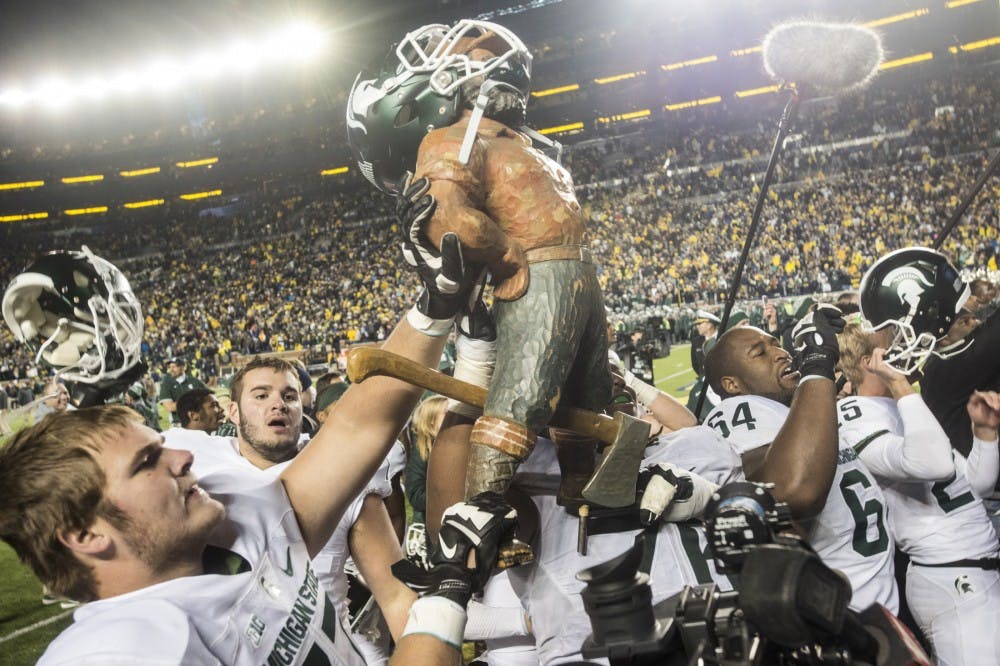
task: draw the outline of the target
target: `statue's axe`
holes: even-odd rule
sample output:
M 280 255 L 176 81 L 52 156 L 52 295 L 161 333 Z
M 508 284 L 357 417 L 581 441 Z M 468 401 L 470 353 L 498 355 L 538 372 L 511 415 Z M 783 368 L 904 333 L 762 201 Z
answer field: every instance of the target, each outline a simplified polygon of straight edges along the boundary
M 614 508 L 634 504 L 636 497 L 636 482 L 643 451 L 648 441 L 650 426 L 648 422 L 618 412 L 613 417 L 573 407 L 558 406 L 550 420 L 551 426 L 570 430 L 606 443 L 593 475 L 582 491 L 583 498 L 594 504 Z M 359 383 L 372 376 L 388 376 L 467 404 L 481 408 L 485 405 L 487 389 L 454 378 L 393 353 L 374 347 L 358 347 L 349 352 L 347 364 L 348 377 L 352 382 Z

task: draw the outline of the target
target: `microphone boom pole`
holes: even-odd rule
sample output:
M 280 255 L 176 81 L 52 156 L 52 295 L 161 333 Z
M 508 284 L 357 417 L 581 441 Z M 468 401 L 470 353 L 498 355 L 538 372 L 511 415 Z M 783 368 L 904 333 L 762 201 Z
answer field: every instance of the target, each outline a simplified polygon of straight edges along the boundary
M 962 217 L 976 196 L 984 186 L 989 177 L 995 173 L 1000 165 L 1000 150 L 998 150 L 989 163 L 985 170 L 966 194 L 956 210 L 952 214 L 948 221 L 939 233 L 936 238 L 932 248 L 936 250 L 940 248 L 944 241 Z
M 800 102 L 798 91 L 791 86 L 792 93 L 784 109 L 778 124 L 778 129 L 767 166 L 756 201 L 748 231 L 730 287 L 719 327 L 719 336 L 725 331 L 731 312 L 739 291 L 746 262 L 757 232 L 762 211 L 778 159 L 783 149 L 784 140 L 789 131 Z M 696 418 L 700 415 L 708 387 L 707 382 L 703 382 L 696 405 L 695 414 Z

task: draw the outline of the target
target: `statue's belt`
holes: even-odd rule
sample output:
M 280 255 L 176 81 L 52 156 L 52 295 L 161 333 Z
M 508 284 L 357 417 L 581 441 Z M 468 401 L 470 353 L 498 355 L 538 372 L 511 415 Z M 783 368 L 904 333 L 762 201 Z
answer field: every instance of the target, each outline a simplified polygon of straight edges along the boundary
M 593 263 L 592 255 L 589 248 L 581 245 L 560 245 L 535 248 L 526 250 L 527 264 L 556 260 L 577 260 L 586 263 Z

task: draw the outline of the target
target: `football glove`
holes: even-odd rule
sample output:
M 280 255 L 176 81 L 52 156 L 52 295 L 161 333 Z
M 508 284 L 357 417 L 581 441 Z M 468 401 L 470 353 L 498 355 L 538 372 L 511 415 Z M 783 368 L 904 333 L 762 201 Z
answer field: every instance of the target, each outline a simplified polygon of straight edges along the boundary
M 482 592 L 497 563 L 500 543 L 511 536 L 517 525 L 517 513 L 499 493 L 486 492 L 450 507 L 444 512 L 438 538 L 429 559 L 430 569 L 426 571 L 420 570 L 407 560 L 402 560 L 392 566 L 394 574 L 423 596 L 440 596 L 465 606 L 473 594 Z M 475 551 L 475 562 L 472 569 L 468 564 L 469 551 Z
M 401 181 L 396 199 L 396 216 L 403 233 L 402 251 L 405 262 L 416 271 L 424 287 L 416 304 L 416 310 L 427 318 L 437 321 L 450 321 L 464 308 L 471 311 L 470 299 L 473 289 L 483 273 L 482 268 L 465 265 L 460 243 L 457 234 L 447 233 L 442 237 L 440 250 L 434 247 L 425 232 L 425 228 L 433 216 L 436 208 L 436 200 L 427 193 L 430 185 L 428 179 L 422 178 L 412 182 L 412 174 L 407 172 Z
M 846 325 L 840 310 L 831 304 L 818 304 L 794 326 L 792 334 L 795 364 L 803 379 L 810 376 L 834 380 L 834 371 L 839 359 L 839 347 L 836 336 Z

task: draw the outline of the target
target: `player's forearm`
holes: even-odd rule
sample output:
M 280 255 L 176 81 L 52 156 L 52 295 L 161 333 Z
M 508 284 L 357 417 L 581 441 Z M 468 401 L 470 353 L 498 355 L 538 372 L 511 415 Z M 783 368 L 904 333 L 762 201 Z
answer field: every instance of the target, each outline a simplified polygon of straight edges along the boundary
M 335 406 L 318 433 L 281 475 L 311 556 L 318 552 L 330 537 L 345 508 L 371 477 L 385 456 L 422 393 L 422 389 L 392 378 L 377 376 L 351 386 Z M 437 364 L 447 336 L 431 337 L 415 331 L 404 319 L 396 327 L 383 348 L 428 366 Z
M 822 510 L 835 474 L 838 449 L 838 438 L 834 382 L 828 379 L 813 379 L 803 384 L 797 389 L 786 421 L 768 449 L 764 464 L 752 480 L 775 484 L 774 494 L 777 500 L 787 502 L 793 515 L 799 519 L 811 518 Z
M 989 496 L 995 487 L 1000 471 L 1000 450 L 995 430 L 992 439 L 983 439 L 974 434 L 972 445 L 966 467 L 966 475 L 973 490 L 977 496 L 984 497 Z
M 395 535 L 389 515 L 380 497 L 370 494 L 364 500 L 358 517 L 348 534 L 348 544 L 351 555 L 383 614 L 394 640 L 400 639 L 408 617 L 409 610 L 417 595 L 398 579 L 394 577 L 390 569 L 393 563 L 403 559 L 404 555 Z
M 900 467 L 908 478 L 929 481 L 945 480 L 954 474 L 954 465 L 951 445 L 947 435 L 921 398 L 914 392 L 898 400 L 898 407 L 904 430 L 902 441 Z
M 651 403 L 646 406 L 650 413 L 666 428 L 672 432 L 683 428 L 697 425 L 697 419 L 687 407 L 671 396 L 661 392 Z

